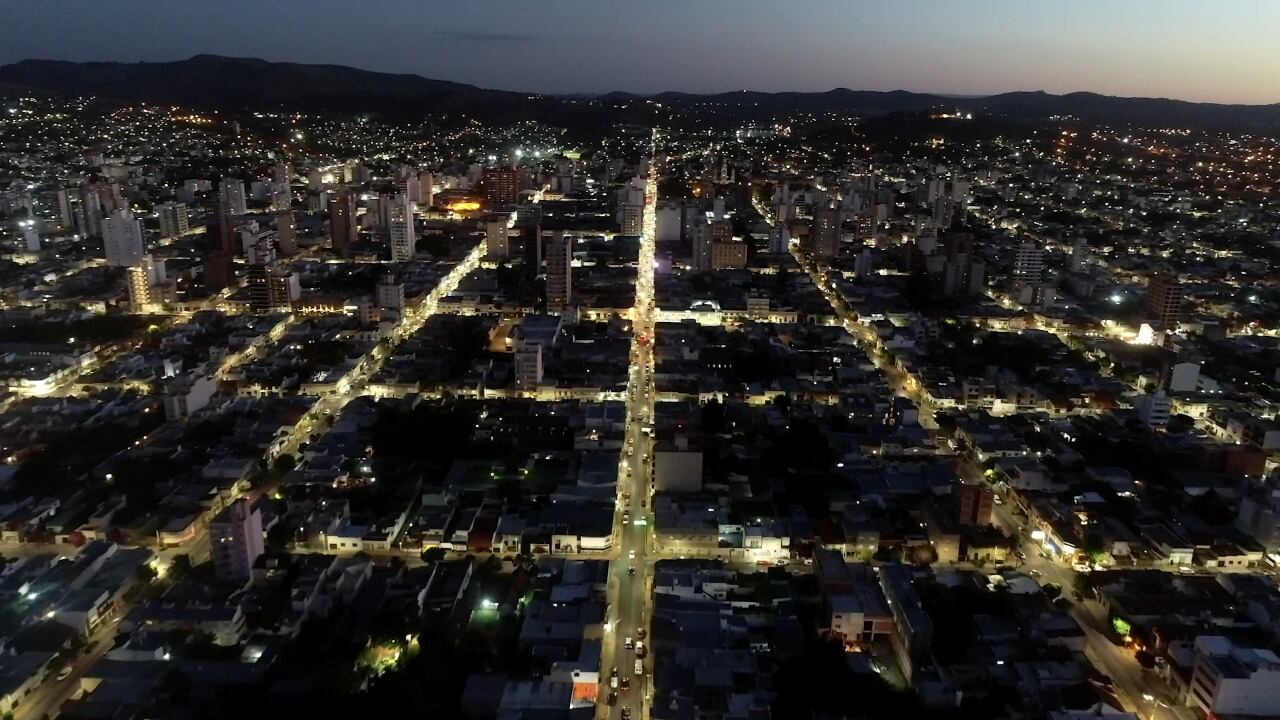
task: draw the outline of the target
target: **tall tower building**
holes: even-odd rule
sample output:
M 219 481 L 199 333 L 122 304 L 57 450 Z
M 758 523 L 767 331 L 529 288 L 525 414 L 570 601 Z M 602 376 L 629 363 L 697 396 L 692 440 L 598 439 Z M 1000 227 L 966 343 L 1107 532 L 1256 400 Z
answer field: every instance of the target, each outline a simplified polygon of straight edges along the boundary
M 400 262 L 411 260 L 416 255 L 416 232 L 414 224 L 414 204 L 407 196 L 400 194 L 391 199 L 388 216 L 391 251 L 391 261 Z
M 255 264 L 250 266 L 247 275 L 247 284 L 250 308 L 258 313 L 285 311 L 291 310 L 293 301 L 300 297 L 300 284 L 296 273 L 288 272 L 269 264 Z
M 252 574 L 253 565 L 264 552 L 265 542 L 260 511 L 252 507 L 246 499 L 240 498 L 224 509 L 210 522 L 209 533 L 212 558 L 216 575 L 221 581 L 248 581 Z
M 1016 280 L 1032 283 L 1038 283 L 1041 279 L 1043 267 L 1043 250 L 1034 243 L 1029 241 L 1020 244 L 1014 253 L 1013 275 Z
M 546 285 L 547 309 L 554 312 L 563 311 L 570 307 L 572 300 L 572 268 L 573 240 L 562 231 L 556 231 L 547 239 L 546 248 L 547 281 Z
M 393 274 L 387 274 L 381 278 L 376 288 L 378 305 L 380 309 L 387 310 L 402 311 L 405 306 L 405 287 Z
M 827 206 L 815 210 L 812 230 L 814 253 L 817 257 L 831 258 L 839 254 L 841 242 L 841 228 L 842 220 L 840 208 Z
M 294 255 L 297 251 L 294 218 L 292 211 L 286 209 L 275 212 L 275 225 L 277 245 L 282 255 L 287 256 Z
M 1073 241 L 1069 265 L 1070 271 L 1075 272 L 1082 271 L 1088 256 L 1088 244 L 1086 239 L 1082 238 L 1078 238 Z
M 1145 313 L 1153 320 L 1153 329 L 1164 330 L 1176 327 L 1181 320 L 1185 295 L 1184 288 L 1175 275 L 1162 272 L 1152 276 L 1148 282 L 1144 303 Z
M 140 264 L 126 268 L 126 280 L 130 310 L 134 314 L 145 313 L 152 301 L 150 278 L 147 268 Z
M 490 205 L 505 205 L 514 204 L 517 200 L 521 191 L 526 190 L 528 182 L 526 169 L 522 167 L 499 167 L 485 169 L 484 182 L 486 199 Z
M 328 212 L 330 227 L 331 247 L 334 253 L 343 256 L 349 255 L 358 232 L 354 195 L 347 189 L 343 188 L 334 193 L 328 203 Z
M 434 206 L 434 174 L 427 172 L 419 173 L 419 201 L 421 206 L 425 208 L 430 208 Z
M 619 217 L 619 222 L 620 234 L 638 236 L 642 234 L 643 230 L 644 205 L 625 204 L 620 208 Z
M 521 230 L 521 237 L 523 245 L 523 261 L 526 277 L 531 279 L 535 278 L 541 273 L 543 257 L 543 233 L 540 224 L 525 225 Z
M 184 203 L 172 202 L 167 202 L 155 206 L 158 217 L 161 238 L 168 239 L 180 237 L 189 231 L 189 219 L 188 208 Z
M 107 264 L 112 266 L 129 267 L 141 264 L 144 251 L 141 219 L 136 219 L 129 209 L 123 207 L 102 221 L 104 248 L 104 254 Z
M 247 213 L 247 203 L 244 183 L 240 179 L 232 177 L 223 177 L 219 185 L 219 196 L 224 212 L 234 215 L 243 215 Z
M 505 258 L 509 256 L 509 244 L 508 229 L 511 223 L 511 215 L 507 213 L 490 214 L 486 219 L 485 228 L 486 256 L 491 259 Z

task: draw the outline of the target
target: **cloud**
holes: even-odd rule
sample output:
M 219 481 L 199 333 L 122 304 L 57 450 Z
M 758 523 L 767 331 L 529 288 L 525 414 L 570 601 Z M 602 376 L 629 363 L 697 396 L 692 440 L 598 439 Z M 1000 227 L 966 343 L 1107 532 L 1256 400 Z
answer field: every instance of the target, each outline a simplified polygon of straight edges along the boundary
M 458 30 L 441 30 L 433 33 L 438 38 L 462 42 L 483 43 L 526 43 L 538 41 L 540 37 L 530 34 L 505 33 L 484 31 Z

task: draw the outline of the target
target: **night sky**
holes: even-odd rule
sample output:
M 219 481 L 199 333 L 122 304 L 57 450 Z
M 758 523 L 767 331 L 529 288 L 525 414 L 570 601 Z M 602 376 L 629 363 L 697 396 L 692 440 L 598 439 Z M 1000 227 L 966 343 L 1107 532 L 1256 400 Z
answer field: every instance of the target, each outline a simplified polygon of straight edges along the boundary
M 0 0 L 0 64 L 27 58 L 138 61 L 176 60 L 202 53 L 348 65 L 377 71 L 406 72 L 494 88 L 542 92 L 787 90 L 892 89 L 976 95 L 1014 90 L 1093 91 L 1118 95 L 1171 97 L 1215 102 L 1280 103 L 1280 0 L 633 0 L 115 0 Z

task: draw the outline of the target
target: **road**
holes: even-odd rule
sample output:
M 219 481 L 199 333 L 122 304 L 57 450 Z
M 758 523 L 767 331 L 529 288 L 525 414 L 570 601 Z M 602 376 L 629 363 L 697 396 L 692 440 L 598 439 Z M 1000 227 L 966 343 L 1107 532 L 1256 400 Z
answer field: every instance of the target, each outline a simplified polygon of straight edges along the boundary
M 1071 601 L 1070 612 L 1086 634 L 1085 655 L 1095 667 L 1112 679 L 1114 694 L 1125 709 L 1137 713 L 1145 720 L 1164 720 L 1174 717 L 1167 708 L 1174 703 L 1164 683 L 1146 677 L 1132 650 L 1115 644 L 1109 639 L 1106 614 L 1099 603 L 1087 599 L 1080 603 L 1073 599 L 1075 571 L 1063 561 L 1041 555 L 1043 548 L 1023 532 L 1025 560 L 1021 570 L 1034 574 L 1040 585 L 1057 584 Z M 879 343 L 870 329 L 859 323 L 818 269 L 816 264 L 801 248 L 793 247 L 793 254 L 802 268 L 824 294 L 846 328 L 873 359 L 885 377 L 895 395 L 909 398 L 918 405 L 921 425 L 936 429 L 932 419 L 933 410 L 916 385 L 890 362 L 880 359 L 882 355 L 876 352 Z M 1009 504 L 1005 502 L 994 509 L 993 518 L 1009 536 L 1020 532 L 1023 523 L 1013 516 Z M 970 462 L 960 458 L 959 469 L 965 481 L 983 483 L 981 470 Z
M 347 403 L 363 394 L 369 378 L 373 377 L 394 348 L 419 329 L 436 310 L 438 301 L 453 291 L 462 277 L 476 267 L 483 254 L 484 241 L 476 245 L 468 255 L 444 277 L 418 307 L 410 312 L 392 334 L 389 346 L 375 345 L 353 372 L 343 393 L 319 399 L 295 426 L 280 454 L 291 454 L 297 457 L 301 443 L 306 442 L 314 431 L 321 428 L 322 417 L 339 415 Z M 79 678 L 111 648 L 116 628 L 124 612 L 123 610 L 89 639 L 96 644 L 92 652 L 77 659 L 70 676 L 62 680 L 49 680 L 42 684 L 19 709 L 15 716 L 18 720 L 35 719 L 47 714 L 54 718 L 58 709 L 79 690 Z M 202 528 L 192 542 L 160 549 L 156 554 L 157 570 L 166 571 L 176 555 L 187 554 L 195 565 L 208 558 L 209 548 L 206 528 Z M 251 500 L 273 488 L 260 486 L 246 495 Z M 75 387 L 71 382 L 61 387 Z M 46 550 L 47 546 L 34 546 Z
M 52 677 L 39 686 L 17 707 L 12 716 L 16 720 L 34 720 L 57 717 L 63 705 L 80 691 L 81 679 L 86 672 L 112 649 L 116 632 L 128 609 L 122 607 L 87 638 L 91 648 L 89 652 L 76 656 L 70 663 L 71 673 L 63 679 Z
M 1020 529 L 1026 523 L 1015 515 L 1008 501 L 993 507 L 993 521 L 1008 535 L 1022 534 L 1025 559 L 1018 569 L 1033 575 L 1042 586 L 1053 584 L 1062 588 L 1062 594 L 1070 600 L 1069 612 L 1086 634 L 1085 654 L 1094 667 L 1111 678 L 1115 697 L 1127 711 L 1138 713 L 1145 720 L 1164 720 L 1174 717 L 1166 707 L 1175 703 L 1165 682 L 1158 680 L 1138 663 L 1133 649 L 1115 644 L 1110 637 L 1109 620 L 1101 604 L 1089 598 L 1078 601 L 1074 599 L 1076 571 L 1062 560 L 1043 556 L 1044 548 Z M 961 463 L 962 474 L 969 480 L 978 481 L 976 467 L 969 463 Z
M 620 718 L 626 708 L 632 718 L 645 718 L 652 691 L 650 682 L 652 661 L 647 652 L 650 613 L 649 590 L 652 568 L 652 511 L 651 477 L 653 442 L 646 425 L 652 422 L 655 393 L 653 381 L 653 265 L 655 248 L 657 177 L 655 160 L 651 163 L 637 271 L 635 303 L 632 313 L 633 339 L 627 403 L 627 420 L 618 489 L 615 539 L 618 560 L 611 563 L 607 597 L 607 622 L 602 651 L 602 695 L 607 698 L 612 691 L 618 695 L 616 705 L 600 704 L 598 717 Z M 637 653 L 633 645 L 637 642 L 643 642 L 647 649 L 641 673 L 635 673 Z M 612 690 L 612 672 L 616 669 L 619 689 Z M 621 687 L 624 683 L 630 686 L 625 692 Z

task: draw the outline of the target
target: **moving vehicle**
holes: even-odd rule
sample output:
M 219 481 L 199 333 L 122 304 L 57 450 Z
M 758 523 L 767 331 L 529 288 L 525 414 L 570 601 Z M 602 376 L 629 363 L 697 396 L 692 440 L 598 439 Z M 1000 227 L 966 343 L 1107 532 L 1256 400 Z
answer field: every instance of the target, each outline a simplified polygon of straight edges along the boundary
M 643 663 L 641 659 L 637 658 L 635 661 L 634 672 L 635 675 L 640 676 L 644 674 L 644 670 Z
M 633 646 L 633 641 L 631 636 L 625 636 L 624 643 L 624 647 L 627 649 L 632 649 L 634 645 Z
M 633 566 L 629 566 L 628 569 L 628 573 L 631 577 L 635 575 L 635 567 Z
M 64 680 L 70 676 L 72 672 L 72 668 L 69 664 L 60 669 L 56 676 L 56 680 L 60 681 Z

